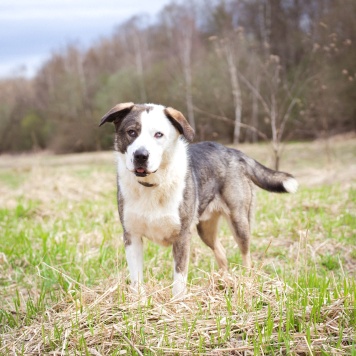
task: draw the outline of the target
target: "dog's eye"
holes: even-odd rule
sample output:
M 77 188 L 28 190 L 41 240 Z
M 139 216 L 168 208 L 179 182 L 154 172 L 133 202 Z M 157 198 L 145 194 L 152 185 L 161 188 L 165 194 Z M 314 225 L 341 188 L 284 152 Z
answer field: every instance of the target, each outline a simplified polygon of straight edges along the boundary
M 159 132 L 156 132 L 154 136 L 155 138 L 159 138 L 163 137 L 163 133 Z
M 137 137 L 137 134 L 135 130 L 128 130 L 127 133 L 130 137 Z

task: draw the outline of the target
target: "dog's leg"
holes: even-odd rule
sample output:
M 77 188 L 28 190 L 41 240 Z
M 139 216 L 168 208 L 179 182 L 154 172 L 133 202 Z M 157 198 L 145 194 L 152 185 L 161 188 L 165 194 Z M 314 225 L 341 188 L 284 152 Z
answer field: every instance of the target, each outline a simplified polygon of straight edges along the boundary
M 251 268 L 250 247 L 250 226 L 248 218 L 240 215 L 241 214 L 236 214 L 232 213 L 229 221 L 231 229 L 233 233 L 235 239 L 240 249 L 242 256 L 242 261 L 244 267 Z
M 242 263 L 244 267 L 249 268 L 251 267 L 250 249 L 250 230 L 252 219 L 254 203 L 254 190 L 252 182 L 246 182 L 242 181 L 237 191 L 235 184 L 230 184 L 226 186 L 223 195 L 224 200 L 231 213 L 227 216 L 234 238 L 238 245 L 242 255 Z
M 173 291 L 172 289 L 173 294 L 173 298 L 178 298 L 176 297 L 183 296 L 186 292 L 186 288 L 188 269 L 189 260 L 190 244 L 190 234 L 180 237 L 173 245 L 174 269 L 174 274 Z
M 144 293 L 143 282 L 143 243 L 141 237 L 124 236 L 126 257 L 127 260 L 131 282 L 131 290 L 138 294 Z
M 209 220 L 200 221 L 197 227 L 199 235 L 204 243 L 213 250 L 216 260 L 220 269 L 227 272 L 228 267 L 228 263 L 225 250 L 218 238 L 218 225 L 220 217 L 220 214 L 214 213 Z

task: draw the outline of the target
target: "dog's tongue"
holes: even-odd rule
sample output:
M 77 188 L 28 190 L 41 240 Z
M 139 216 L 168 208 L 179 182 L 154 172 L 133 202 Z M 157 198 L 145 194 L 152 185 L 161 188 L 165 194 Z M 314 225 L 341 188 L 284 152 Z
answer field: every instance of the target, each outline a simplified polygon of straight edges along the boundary
M 144 173 L 146 171 L 142 168 L 138 168 L 137 167 L 136 172 L 140 173 Z

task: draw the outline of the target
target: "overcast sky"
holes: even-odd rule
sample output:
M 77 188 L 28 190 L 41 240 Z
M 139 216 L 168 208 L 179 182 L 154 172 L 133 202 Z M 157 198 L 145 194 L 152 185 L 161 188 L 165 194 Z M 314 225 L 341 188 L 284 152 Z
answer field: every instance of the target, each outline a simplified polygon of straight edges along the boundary
M 76 43 L 83 46 L 87 46 L 101 37 L 110 35 L 118 24 L 136 14 L 145 13 L 153 17 L 171 0 L 0 0 L 0 77 L 7 77 L 18 73 L 21 67 L 24 74 L 31 76 L 46 58 L 50 56 L 52 51 L 61 49 L 68 43 Z

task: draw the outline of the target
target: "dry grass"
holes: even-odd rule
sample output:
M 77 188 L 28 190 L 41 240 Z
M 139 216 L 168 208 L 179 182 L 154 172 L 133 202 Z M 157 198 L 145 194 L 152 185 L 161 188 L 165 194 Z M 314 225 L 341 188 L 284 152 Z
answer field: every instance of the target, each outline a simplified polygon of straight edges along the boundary
M 285 340 L 281 339 L 281 328 L 285 331 L 291 328 L 288 312 L 284 305 L 288 299 L 288 295 L 297 292 L 280 280 L 273 279 L 254 269 L 248 277 L 236 274 L 222 277 L 215 272 L 200 280 L 200 286 L 191 286 L 189 295 L 180 301 L 171 301 L 169 288 L 156 285 L 155 281 L 147 282 L 148 301 L 142 303 L 128 293 L 126 283 L 120 279 L 92 290 L 84 286 L 79 286 L 79 291 L 70 293 L 31 323 L 5 335 L 1 351 L 10 350 L 15 354 L 66 354 L 66 350 L 79 350 L 94 355 L 110 354 L 115 350 L 121 350 L 120 355 L 135 351 L 139 354 L 149 351 L 153 354 L 203 354 L 222 355 L 227 354 L 246 355 L 263 354 L 263 347 L 273 344 L 281 354 L 314 354 L 312 350 L 338 355 L 349 354 L 354 338 L 354 330 L 351 324 L 340 324 L 340 319 L 346 317 L 345 307 L 352 306 L 351 296 L 335 297 L 319 310 L 323 323 L 318 323 L 313 330 L 291 333 L 287 348 Z M 293 311 L 293 323 L 311 319 L 312 310 L 300 308 Z M 259 333 L 259 327 L 262 331 L 261 338 L 268 334 L 257 350 L 252 341 Z M 330 349 L 329 342 L 341 340 L 338 348 Z M 80 345 L 81 339 L 85 339 L 85 347 Z M 266 320 L 272 320 L 273 324 L 267 325 Z M 262 305 L 256 310 L 256 302 Z
M 189 294 L 183 300 L 171 301 L 171 251 L 150 244 L 146 245 L 146 300 L 137 299 L 129 293 L 126 269 L 115 204 L 115 174 L 113 153 L 88 154 L 56 157 L 48 155 L 12 157 L 0 157 L 0 201 L 3 211 L 1 225 L 3 243 L 0 249 L 0 282 L 3 288 L 0 292 L 0 355 L 124 355 L 158 354 L 261 355 L 355 355 L 356 296 L 355 197 L 356 139 L 352 138 L 333 141 L 331 153 L 325 154 L 325 143 L 316 142 L 305 145 L 298 143 L 286 146 L 283 169 L 295 173 L 303 185 L 298 195 L 278 196 L 259 191 L 256 224 L 252 248 L 254 268 L 249 271 L 241 271 L 239 254 L 225 225 L 221 229 L 222 241 L 228 251 L 231 268 L 230 274 L 222 276 L 215 271 L 211 252 L 196 238 L 192 245 Z M 242 150 L 266 162 L 266 147 L 245 145 Z

